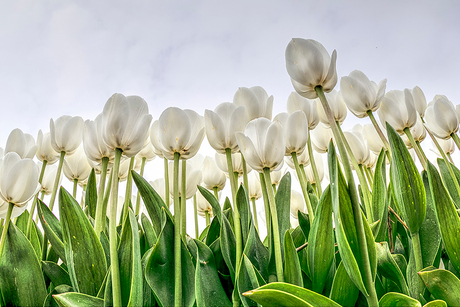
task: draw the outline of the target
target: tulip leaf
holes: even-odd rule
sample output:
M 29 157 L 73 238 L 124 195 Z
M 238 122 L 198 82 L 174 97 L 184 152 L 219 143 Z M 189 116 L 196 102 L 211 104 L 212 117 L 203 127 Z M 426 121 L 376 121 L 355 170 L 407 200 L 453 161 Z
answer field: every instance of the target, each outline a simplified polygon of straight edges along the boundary
M 138 223 L 130 207 L 123 226 L 123 231 L 118 249 L 118 253 L 120 268 L 120 279 L 122 299 L 122 304 L 129 306 L 138 306 L 142 305 L 143 300 L 142 296 L 143 292 L 142 285 L 143 284 L 139 236 Z
M 298 217 L 299 225 L 306 239 L 307 237 L 308 239 L 311 228 L 309 217 L 308 215 L 304 213 L 299 210 L 298 213 Z
M 302 287 L 303 283 L 300 264 L 296 249 L 289 230 L 286 230 L 284 237 L 284 253 L 285 257 L 284 268 L 284 278 L 286 282 Z
M 280 236 L 278 237 L 283 238 L 287 230 L 290 229 L 290 208 L 291 186 L 291 176 L 288 171 L 282 178 L 279 184 L 275 197 L 276 208 L 278 216 L 278 220 Z M 280 240 L 281 248 L 282 252 L 284 250 L 283 245 L 283 240 Z M 284 254 L 283 257 L 284 260 Z
M 428 290 L 435 299 L 444 300 L 448 306 L 460 306 L 460 280 L 451 272 L 446 270 L 438 269 L 432 267 L 428 267 L 418 273 L 421 278 L 425 284 Z
M 222 210 L 218 201 L 214 195 L 209 191 L 205 188 L 198 186 L 198 189 L 204 198 L 208 201 L 211 206 L 213 211 L 213 215 L 218 218 L 219 223 L 221 222 Z M 226 205 L 227 203 L 228 197 L 226 200 Z
M 423 305 L 423 307 L 448 307 L 447 303 L 445 301 L 441 300 L 433 300 L 433 301 L 426 303 L 428 304 Z
M 145 237 L 150 248 L 154 246 L 156 244 L 157 238 L 157 237 L 152 225 L 147 217 L 143 212 L 141 215 L 141 223 L 144 231 Z
M 72 285 L 68 272 L 65 270 L 60 266 L 53 262 L 47 261 L 42 261 L 42 268 L 47 277 L 50 279 L 54 286 L 57 286 L 63 284 L 71 286 Z
M 38 215 L 40 219 L 45 234 L 51 244 L 52 247 L 58 256 L 66 263 L 66 258 L 64 249 L 64 245 L 62 237 L 62 228 L 61 224 L 54 214 L 50 211 L 48 207 L 38 198 L 37 205 Z
M 425 191 L 421 177 L 412 158 L 403 141 L 393 127 L 387 123 L 387 129 L 392 155 L 390 170 L 391 184 L 396 204 L 411 233 L 417 233 L 419 230 L 425 218 L 426 212 L 426 196 Z
M 166 210 L 169 210 L 162 199 L 149 183 L 143 178 L 133 170 L 131 172 L 134 181 L 143 200 L 148 213 L 150 218 L 157 237 L 158 237 L 161 230 L 162 224 L 163 226 L 165 216 L 162 211 L 162 208 L 166 208 Z
M 373 216 L 369 217 L 371 222 L 375 222 L 379 220 L 383 222 L 383 216 L 385 211 L 385 207 L 386 189 L 387 191 L 386 184 L 385 159 L 385 153 L 384 149 L 382 149 L 377 160 L 375 167 L 375 171 L 372 190 L 372 208 Z M 380 225 L 386 225 L 386 223 L 380 223 L 379 227 L 385 227 Z
M 252 223 L 252 215 L 249 206 L 249 201 L 248 196 L 245 189 L 241 184 L 237 192 L 236 203 L 240 217 L 241 223 L 241 234 L 243 242 L 243 246 L 245 245 L 249 234 L 250 226 Z
M 153 250 L 153 248 L 150 248 L 150 249 L 146 251 L 142 258 L 141 262 L 142 266 L 143 284 L 143 306 L 154 306 L 156 301 L 155 298 L 154 294 L 148 283 L 145 275 L 146 273 L 146 269 L 148 261 Z
M 333 281 L 332 287 L 329 298 L 337 303 L 342 306 L 355 306 L 357 300 L 359 295 L 359 290 L 352 281 L 348 275 L 342 262 L 340 262 L 335 274 Z
M 385 277 L 390 279 L 395 282 L 401 292 L 406 295 L 410 295 L 408 287 L 404 276 L 398 265 L 392 256 L 388 247 L 388 242 L 379 242 L 381 243 L 376 243 L 376 247 L 378 263 L 378 271 Z
M 206 237 L 206 245 L 210 246 L 213 242 L 219 238 L 220 234 L 220 224 L 218 219 L 217 218 L 213 218 L 209 227 Z
M 398 307 L 420 307 L 422 306 L 420 302 L 406 295 L 400 293 L 390 292 L 388 293 L 387 293 L 381 298 L 379 302 L 379 306 Z
M 335 248 L 334 244 L 335 244 L 334 232 L 332 222 L 332 203 L 330 186 L 328 186 L 321 196 L 318 207 L 316 211 L 316 215 L 313 221 L 308 239 L 307 254 L 307 260 L 309 271 L 309 276 L 312 281 L 313 286 L 312 290 L 318 293 L 322 293 L 334 258 Z
M 81 306 L 92 307 L 104 307 L 104 300 L 96 297 L 85 294 L 73 292 L 68 292 L 63 294 L 53 295 L 53 297 L 56 301 L 60 307 L 77 307 Z
M 23 233 L 12 223 L 10 223 L 5 239 L 3 252 L 1 256 L 0 267 L 0 287 L 1 295 L 6 306 L 42 306 L 47 294 L 46 287 L 39 261 L 32 246 Z
M 87 186 L 86 187 L 85 204 L 88 209 L 89 207 L 89 214 L 94 220 L 95 218 L 96 213 L 97 197 L 97 187 L 96 180 L 95 169 L 93 168 L 88 178 Z
M 257 275 L 256 269 L 251 262 L 243 252 L 242 259 L 240 269 L 238 273 L 237 281 L 238 291 L 239 292 L 241 301 L 245 307 L 254 306 L 259 306 L 255 302 L 249 299 L 242 294 L 253 289 L 258 288 L 261 284 L 260 280 Z M 262 285 L 266 283 L 263 280 Z
M 196 302 L 197 306 L 232 306 L 232 305 L 225 292 L 220 281 L 211 249 L 200 241 L 195 239 L 193 240 L 196 245 L 197 250 L 196 259 L 195 286 Z
M 236 260 L 236 242 L 234 233 L 232 228 L 224 213 L 222 216 L 222 222 L 220 230 L 220 246 L 222 253 L 223 258 L 229 270 L 230 275 L 233 283 L 235 282 Z
M 78 292 L 96 296 L 106 275 L 107 267 L 105 254 L 101 244 L 91 224 L 79 205 L 67 191 L 61 187 L 59 194 L 59 200 L 60 218 L 62 225 L 64 246 L 66 258 L 65 258 L 73 288 Z
M 340 307 L 337 303 L 330 299 L 313 291 L 287 283 L 276 282 L 267 284 L 256 289 L 242 294 L 265 306 L 312 306 L 314 307 L 319 306 Z
M 163 306 L 174 306 L 174 299 L 175 284 L 174 273 L 175 268 L 174 259 L 174 225 L 170 216 L 164 212 L 168 209 L 163 209 L 162 213 L 166 216 L 160 219 L 163 221 L 162 229 L 159 235 L 157 244 L 154 246 L 145 268 L 145 277 L 157 300 Z M 195 300 L 195 288 L 194 281 L 195 269 L 190 254 L 182 240 L 181 243 L 181 257 L 182 279 L 182 306 L 192 306 Z
M 436 210 L 436 214 L 444 246 L 451 262 L 457 271 L 460 271 L 460 219 L 452 202 L 442 182 L 438 172 L 432 164 L 428 161 L 427 170 L 431 194 Z
M 440 173 L 443 182 L 456 208 L 460 208 L 460 196 L 453 179 L 448 169 L 447 163 L 449 163 L 455 176 L 455 180 L 460 184 L 460 170 L 453 164 L 442 159 L 438 158 L 437 161 L 439 168 Z
M 53 296 L 59 294 L 70 292 L 74 292 L 71 286 L 65 284 L 61 284 L 53 288 L 52 291 L 49 292 L 44 302 L 43 307 L 50 307 L 59 306 Z
M 267 248 L 263 244 L 260 240 L 259 236 L 253 224 L 250 225 L 250 230 L 246 244 L 244 248 L 243 253 L 255 267 L 263 278 L 267 280 L 269 275 L 268 270 L 269 253 Z

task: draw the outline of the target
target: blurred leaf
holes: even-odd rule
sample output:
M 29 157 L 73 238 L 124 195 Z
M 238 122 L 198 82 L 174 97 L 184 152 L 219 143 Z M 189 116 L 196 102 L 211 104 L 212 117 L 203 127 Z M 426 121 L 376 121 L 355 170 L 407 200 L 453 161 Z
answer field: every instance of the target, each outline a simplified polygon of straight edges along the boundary
M 54 286 L 59 286 L 57 285 L 65 284 L 70 286 L 72 285 L 68 272 L 66 271 L 60 266 L 53 262 L 46 261 L 42 261 L 42 268 L 47 277 L 50 279 Z
M 293 284 L 301 287 L 303 286 L 303 282 L 301 273 L 301 269 L 298 256 L 297 255 L 297 251 L 291 236 L 289 230 L 287 230 L 284 236 L 284 253 L 285 257 L 284 268 L 284 276 L 285 282 Z
M 32 246 L 23 233 L 12 223 L 10 223 L 5 239 L 3 252 L 0 263 L 0 287 L 1 295 L 6 306 L 42 306 L 47 295 L 45 283 L 38 259 Z
M 385 277 L 395 282 L 399 288 L 402 293 L 406 295 L 410 295 L 408 287 L 405 279 L 403 274 L 398 265 L 392 256 L 388 247 L 388 242 L 379 242 L 381 243 L 376 243 L 376 247 L 378 263 L 378 271 Z
M 309 236 L 307 250 L 307 256 L 309 272 L 309 276 L 312 281 L 314 291 L 318 293 L 322 293 L 325 285 L 328 274 L 334 258 L 335 249 L 334 242 L 335 244 L 334 232 L 332 222 L 332 203 L 330 186 L 328 186 L 321 196 Z
M 293 306 L 314 306 L 312 307 L 320 306 L 339 307 L 340 305 L 328 298 L 310 290 L 287 283 L 276 282 L 267 284 L 256 289 L 242 294 L 265 306 L 284 306 L 288 307 Z
M 53 288 L 48 294 L 43 305 L 43 307 L 59 307 L 59 305 L 55 300 L 53 296 L 58 294 L 70 292 L 74 292 L 71 286 L 65 284 L 61 284 Z
M 452 202 L 442 182 L 438 172 L 432 164 L 428 161 L 427 170 L 431 194 L 435 205 L 437 218 L 444 246 L 450 260 L 458 272 L 460 269 L 460 219 Z
M 159 236 L 157 244 L 153 248 L 145 269 L 145 277 L 149 285 L 159 302 L 164 306 L 174 306 L 174 300 L 175 283 L 174 274 L 175 267 L 174 260 L 174 225 L 170 216 L 166 214 L 161 220 L 163 220 L 162 229 Z M 185 306 L 192 306 L 195 300 L 195 288 L 194 281 L 195 269 L 189 252 L 184 244 L 181 240 L 181 257 L 182 279 L 182 304 Z M 163 209 L 163 215 L 167 209 Z
M 359 290 L 352 281 L 349 277 L 342 262 L 341 262 L 338 267 L 335 274 L 331 291 L 329 298 L 342 306 L 354 306 L 358 298 L 359 294 Z
M 163 226 L 165 216 L 162 211 L 162 207 L 169 211 L 161 197 L 158 194 L 148 182 L 133 170 L 131 171 L 133 179 L 143 200 L 151 221 L 157 237 L 158 237 L 161 230 L 162 224 Z
M 62 227 L 60 221 L 56 217 L 42 201 L 38 199 L 37 204 L 38 215 L 45 233 L 51 245 L 58 256 L 64 261 L 66 261 L 66 258 L 64 249 L 64 245 L 62 237 Z
M 442 300 L 433 300 L 433 301 L 426 303 L 428 304 L 423 305 L 423 307 L 446 307 L 448 306 L 446 302 Z
M 379 306 L 398 307 L 420 307 L 422 306 L 420 302 L 406 295 L 399 293 L 398 293 L 391 292 L 386 294 L 381 298 L 379 302 Z
M 454 274 L 447 270 L 437 269 L 433 267 L 426 268 L 418 273 L 421 278 L 425 284 L 428 290 L 435 299 L 444 300 L 448 306 L 460 306 L 460 281 Z
M 425 191 L 421 177 L 403 141 L 393 127 L 387 123 L 387 131 L 391 148 L 392 159 L 391 160 L 390 175 L 391 179 L 390 182 L 397 206 L 401 214 L 411 233 L 417 233 L 425 218 L 426 212 L 426 196 Z
M 92 226 L 79 205 L 67 191 L 61 187 L 59 194 L 59 199 L 60 219 L 62 224 L 64 245 L 66 258 L 66 263 L 69 270 L 69 275 L 72 282 L 72 287 L 78 292 L 88 294 L 93 296 L 97 294 L 103 282 L 107 269 L 105 253 L 99 240 Z
M 460 195 L 459 195 L 457 190 L 453 179 L 448 169 L 446 161 L 442 159 L 438 158 L 437 161 L 439 168 L 440 174 L 442 178 L 442 180 L 454 204 L 457 209 L 460 208 Z M 455 179 L 460 185 L 460 170 L 453 164 L 449 162 L 448 162 L 450 165 L 453 171 L 456 178 Z
M 197 252 L 196 256 L 197 260 L 196 264 L 195 281 L 195 286 L 196 302 L 197 306 L 232 306 L 230 300 L 228 299 L 220 281 L 217 271 L 212 251 L 205 244 L 200 241 L 195 239 L 194 241 L 197 248 Z
M 89 176 L 86 188 L 85 203 L 85 204 L 89 209 L 89 214 L 94 220 L 95 218 L 96 213 L 97 197 L 97 186 L 96 182 L 95 169 L 93 168 Z
M 71 307 L 75 306 L 76 307 L 82 306 L 89 307 L 100 307 L 104 306 L 104 300 L 96 297 L 85 294 L 73 292 L 62 293 L 64 294 L 53 295 L 53 297 L 61 307 Z

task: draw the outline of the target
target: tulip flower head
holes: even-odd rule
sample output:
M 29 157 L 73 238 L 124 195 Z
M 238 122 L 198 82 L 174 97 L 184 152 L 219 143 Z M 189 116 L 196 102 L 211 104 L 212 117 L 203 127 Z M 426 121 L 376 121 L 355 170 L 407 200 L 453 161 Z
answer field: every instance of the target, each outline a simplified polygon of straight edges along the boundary
M 287 103 L 287 110 L 290 115 L 296 111 L 300 110 L 304 112 L 306 116 L 308 124 L 308 129 L 313 130 L 318 125 L 320 121 L 317 109 L 315 100 L 305 98 L 301 96 L 296 92 L 291 92 L 288 98 Z
M 427 107 L 426 97 L 425 96 L 422 90 L 417 86 L 415 86 L 411 91 L 414 101 L 416 110 L 422 118 L 425 116 L 425 111 Z
M 377 132 L 375 128 L 372 124 L 365 124 L 362 128 L 362 133 L 364 137 L 367 141 L 369 149 L 375 154 L 378 156 L 382 148 L 385 148 L 385 146 Z M 387 133 L 385 128 L 383 128 L 379 123 L 379 126 L 381 130 L 385 136 L 386 139 L 388 139 L 386 135 Z
M 326 93 L 332 91 L 337 82 L 336 62 L 337 54 L 334 49 L 331 57 L 322 44 L 314 40 L 308 39 L 295 38 L 291 40 L 286 49 L 285 55 L 287 72 L 291 78 L 291 81 L 296 91 L 302 96 L 309 99 L 314 99 L 318 97 L 314 87 L 321 86 Z
M 333 133 L 330 127 L 321 123 L 321 124 L 318 125 L 316 129 L 312 131 L 311 136 L 313 149 L 317 152 L 320 153 L 326 153 L 328 150 L 329 144 L 331 140 L 332 138 L 333 140 Z
M 269 96 L 263 88 L 259 86 L 255 86 L 250 88 L 240 87 L 235 94 L 233 99 L 233 103 L 237 106 L 246 106 L 248 116 L 247 120 L 249 121 L 260 117 L 264 117 L 271 120 L 272 116 L 273 102 L 273 96 Z
M 65 152 L 67 156 L 71 155 L 76 151 L 82 140 L 82 135 L 84 123 L 82 118 L 78 116 L 74 117 L 64 115 L 55 120 L 50 119 L 50 123 L 51 145 L 57 153 Z
M 400 135 L 404 133 L 404 129 L 413 127 L 415 124 L 418 116 L 416 110 L 412 94 L 409 89 L 405 89 L 404 91 L 394 90 L 387 92 L 382 99 L 378 114 L 383 127 L 387 121 Z
M 40 192 L 41 191 L 45 193 L 45 195 L 49 195 L 51 194 L 53 189 L 54 183 L 57 173 L 58 168 L 57 165 L 47 165 L 45 169 L 44 175 L 42 181 L 41 188 Z M 62 177 L 60 177 L 60 180 L 58 185 L 60 185 L 62 180 Z M 41 164 L 40 167 L 41 169 Z
M 341 78 L 340 91 L 345 102 L 348 108 L 353 114 L 359 118 L 362 118 L 368 116 L 367 112 L 370 111 L 374 112 L 379 108 L 380 102 L 385 93 L 387 79 L 383 79 L 378 85 L 374 82 L 369 80 L 367 76 L 362 72 L 358 70 L 350 72 L 349 76 L 345 76 Z
M 293 153 L 301 154 L 306 148 L 308 136 L 308 124 L 306 116 L 304 112 L 300 110 L 290 114 L 286 113 L 281 113 L 277 115 L 274 119 L 274 121 L 278 121 L 282 126 L 285 138 L 285 155 L 289 156 Z
M 333 90 L 325 95 L 329 103 L 330 109 L 331 109 L 334 120 L 341 125 L 346 118 L 347 114 L 347 108 L 342 96 L 341 92 Z M 324 110 L 319 99 L 316 99 L 317 110 L 319 115 L 320 120 L 325 126 L 330 127 L 330 123 Z
M 99 165 L 104 157 L 109 158 L 109 162 L 113 162 L 115 154 L 114 149 L 107 146 L 103 139 L 103 114 L 99 114 L 94 121 L 89 120 L 85 121 L 84 125 L 83 136 L 83 142 L 84 150 L 88 159 Z
M 232 163 L 234 172 L 238 173 L 238 177 L 243 175 L 243 163 L 242 158 L 240 153 L 235 153 L 231 155 Z M 217 153 L 215 155 L 215 160 L 216 164 L 220 170 L 222 170 L 228 177 L 228 166 L 225 154 L 221 154 Z M 248 166 L 247 164 L 247 172 L 249 173 L 252 169 L 249 164 Z
M 42 162 L 46 160 L 48 164 L 49 165 L 53 164 L 59 160 L 59 153 L 55 151 L 51 144 L 51 134 L 49 133 L 43 134 L 41 130 L 39 130 L 37 138 L 37 147 L 36 156 L 38 160 L 42 161 Z
M 7 140 L 7 142 L 4 150 L 5 154 L 9 152 L 16 152 L 22 159 L 27 158 L 32 159 L 37 151 L 37 146 L 34 139 L 32 135 L 23 132 L 19 129 L 14 129 L 10 134 Z
M 457 116 L 456 110 L 452 102 L 448 100 L 446 96 L 442 95 L 436 95 L 431 103 L 430 102 L 425 112 L 425 120 L 427 128 L 434 134 L 437 138 L 446 139 L 450 138 L 453 133 L 457 133 L 459 126 L 459 120 Z
M 249 122 L 245 129 L 244 133 L 240 132 L 236 132 L 236 137 L 240 150 L 249 166 L 259 172 L 263 172 L 264 167 L 272 170 L 276 169 L 283 162 L 283 158 L 285 153 L 285 138 L 281 124 L 278 122 L 272 122 L 265 118 L 259 118 Z
M 198 186 L 202 179 L 202 171 L 198 169 L 194 169 L 191 163 L 187 161 L 186 166 L 186 193 L 185 198 L 188 199 L 192 198 L 196 194 L 197 190 L 197 186 Z M 169 172 L 173 174 L 174 168 L 174 163 L 170 162 L 168 165 Z M 182 197 L 181 193 L 182 191 L 182 180 L 179 180 L 179 196 Z M 182 178 L 182 163 L 180 163 L 179 168 L 179 178 Z M 173 186 L 173 176 L 169 176 L 169 182 L 170 186 Z M 170 194 L 173 198 L 175 192 L 170 188 Z
M 205 157 L 202 170 L 202 178 L 204 187 L 210 190 L 217 188 L 217 190 L 221 190 L 225 187 L 226 181 L 226 177 L 224 172 L 218 168 L 214 160 L 210 157 Z
M 78 182 L 82 182 L 86 180 L 90 174 L 92 168 L 88 162 L 87 156 L 86 156 L 84 151 L 83 146 L 79 146 L 77 150 L 74 153 L 74 154 L 65 158 L 63 168 L 64 175 L 71 181 L 77 180 Z

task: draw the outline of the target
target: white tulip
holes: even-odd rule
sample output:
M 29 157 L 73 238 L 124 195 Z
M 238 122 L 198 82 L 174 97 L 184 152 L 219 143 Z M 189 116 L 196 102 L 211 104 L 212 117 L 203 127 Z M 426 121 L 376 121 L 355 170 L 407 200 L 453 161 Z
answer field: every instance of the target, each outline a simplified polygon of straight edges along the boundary
M 301 96 L 296 92 L 291 92 L 288 98 L 287 103 L 287 110 L 290 115 L 296 111 L 300 110 L 304 112 L 306 116 L 308 124 L 308 129 L 313 130 L 318 125 L 320 121 L 316 105 L 316 101 L 312 99 L 308 99 Z
M 330 93 L 326 93 L 325 95 L 332 113 L 333 119 L 341 125 L 346 118 L 347 114 L 347 108 L 342 96 L 341 92 L 338 92 L 333 89 Z M 319 115 L 320 120 L 325 126 L 330 127 L 330 124 L 326 114 L 320 100 L 316 99 L 317 110 Z
M 249 121 L 260 117 L 264 117 L 271 120 L 272 116 L 273 102 L 274 99 L 273 96 L 269 96 L 263 88 L 259 86 L 255 86 L 250 88 L 240 87 L 235 94 L 233 98 L 233 103 L 237 106 L 245 106 L 247 111 L 248 118 L 246 119 Z
M 400 135 L 404 133 L 404 129 L 413 127 L 415 124 L 418 116 L 416 110 L 412 94 L 408 88 L 403 91 L 393 90 L 386 93 L 382 100 L 378 113 L 382 125 L 386 127 L 386 122 L 388 122 Z
M 32 135 L 23 132 L 19 129 L 14 129 L 10 134 L 7 140 L 7 142 L 4 150 L 5 154 L 9 152 L 16 152 L 22 159 L 27 158 L 32 159 L 35 155 L 38 146 L 35 143 L 35 141 Z

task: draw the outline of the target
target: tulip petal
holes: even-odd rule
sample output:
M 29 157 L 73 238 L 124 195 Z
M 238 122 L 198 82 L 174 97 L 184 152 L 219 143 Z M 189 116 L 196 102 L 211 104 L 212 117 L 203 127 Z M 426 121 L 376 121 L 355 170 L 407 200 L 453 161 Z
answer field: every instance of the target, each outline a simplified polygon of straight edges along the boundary
M 255 170 L 259 172 L 263 172 L 263 164 L 253 143 L 250 138 L 246 136 L 241 132 L 236 132 L 235 134 L 240 150 L 249 166 L 250 166 Z

